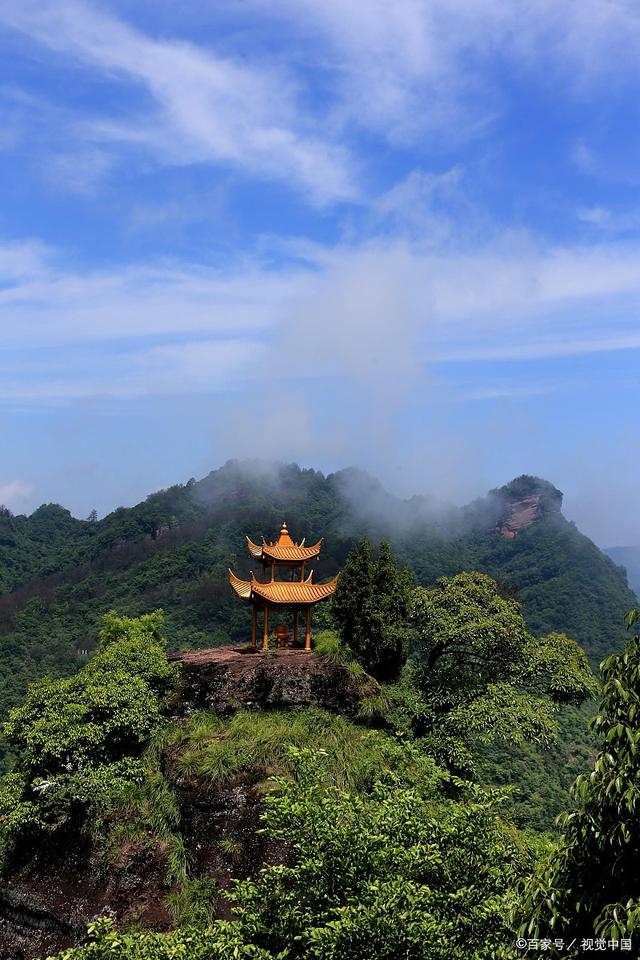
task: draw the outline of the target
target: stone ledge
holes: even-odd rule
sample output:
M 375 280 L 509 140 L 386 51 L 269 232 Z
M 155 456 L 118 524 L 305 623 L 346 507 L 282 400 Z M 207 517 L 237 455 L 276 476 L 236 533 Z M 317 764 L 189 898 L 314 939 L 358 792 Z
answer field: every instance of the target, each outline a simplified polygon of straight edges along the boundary
M 378 683 L 366 674 L 354 675 L 343 665 L 302 649 L 245 652 L 231 646 L 191 651 L 170 655 L 170 659 L 181 667 L 182 678 L 174 709 L 176 715 L 181 716 L 202 708 L 222 714 L 230 714 L 239 709 L 272 709 L 303 706 L 313 706 L 350 716 L 357 715 L 361 700 L 375 697 L 379 691 Z

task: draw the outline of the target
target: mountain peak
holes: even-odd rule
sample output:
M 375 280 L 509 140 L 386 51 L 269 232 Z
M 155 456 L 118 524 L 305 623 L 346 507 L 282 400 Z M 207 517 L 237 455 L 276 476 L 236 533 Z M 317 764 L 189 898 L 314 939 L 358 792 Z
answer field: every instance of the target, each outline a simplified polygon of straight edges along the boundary
M 491 495 L 501 501 L 504 507 L 497 530 L 503 537 L 514 538 L 521 531 L 543 516 L 560 513 L 564 494 L 550 482 L 537 477 L 525 474 L 514 479 L 507 484 L 491 491 Z

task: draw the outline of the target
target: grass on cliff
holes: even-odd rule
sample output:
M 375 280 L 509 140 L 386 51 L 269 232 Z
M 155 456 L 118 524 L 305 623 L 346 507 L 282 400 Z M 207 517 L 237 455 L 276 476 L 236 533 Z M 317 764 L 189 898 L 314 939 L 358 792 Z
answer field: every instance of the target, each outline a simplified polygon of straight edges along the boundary
M 318 709 L 262 712 L 239 712 L 229 719 L 222 719 L 211 713 L 200 713 L 193 716 L 178 735 L 174 762 L 176 771 L 183 776 L 201 781 L 211 786 L 220 786 L 238 778 L 259 782 L 277 774 L 287 774 L 292 771 L 288 747 L 320 749 L 326 757 L 326 778 L 338 788 L 359 790 L 371 783 L 387 769 L 396 768 L 401 754 L 396 743 L 386 734 L 354 725 L 343 718 Z

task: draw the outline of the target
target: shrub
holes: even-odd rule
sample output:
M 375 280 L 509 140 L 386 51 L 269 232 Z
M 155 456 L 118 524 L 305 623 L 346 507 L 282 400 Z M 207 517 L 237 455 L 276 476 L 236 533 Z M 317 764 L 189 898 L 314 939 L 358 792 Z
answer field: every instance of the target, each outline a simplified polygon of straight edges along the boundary
M 74 678 L 62 680 L 44 679 L 30 688 L 23 704 L 12 711 L 4 729 L 5 737 L 17 757 L 15 770 L 0 783 L 0 839 L 5 857 L 20 839 L 38 840 L 38 835 L 54 833 L 60 829 L 82 827 L 90 811 L 96 813 L 123 796 L 128 784 L 144 781 L 145 772 L 144 752 L 162 724 L 162 698 L 167 693 L 176 674 L 166 658 L 161 631 L 163 615 L 159 612 L 135 619 L 106 616 L 97 654 Z

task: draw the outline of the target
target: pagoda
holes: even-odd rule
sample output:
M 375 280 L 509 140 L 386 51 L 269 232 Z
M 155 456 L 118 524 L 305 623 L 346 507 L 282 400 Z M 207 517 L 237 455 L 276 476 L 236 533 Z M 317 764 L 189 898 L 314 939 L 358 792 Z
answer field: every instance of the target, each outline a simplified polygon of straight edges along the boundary
M 284 522 L 276 541 L 269 543 L 264 540 L 258 545 L 246 536 L 249 554 L 262 565 L 260 580 L 251 572 L 251 580 L 241 580 L 229 569 L 228 576 L 229 582 L 237 596 L 252 604 L 252 646 L 257 648 L 257 633 L 258 611 L 263 611 L 263 650 L 269 649 L 269 622 L 270 612 L 285 609 L 293 610 L 293 641 L 296 646 L 298 642 L 298 616 L 301 611 L 305 611 L 305 650 L 311 651 L 311 608 L 317 603 L 333 594 L 336 588 L 338 576 L 323 584 L 313 583 L 313 570 L 305 578 L 305 565 L 319 556 L 322 540 L 311 546 L 305 546 L 305 540 L 295 544 Z M 278 627 L 277 634 L 279 645 L 285 645 L 288 632 L 287 627 Z

